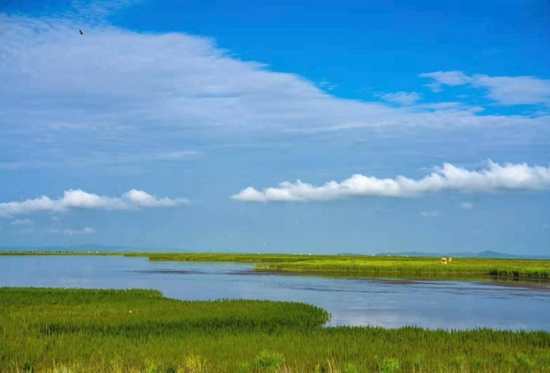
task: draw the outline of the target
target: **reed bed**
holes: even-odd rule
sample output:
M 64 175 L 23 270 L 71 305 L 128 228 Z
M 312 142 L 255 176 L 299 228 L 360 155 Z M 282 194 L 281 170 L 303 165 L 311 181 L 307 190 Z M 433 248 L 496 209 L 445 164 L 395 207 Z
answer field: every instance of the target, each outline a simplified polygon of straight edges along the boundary
M 525 279 L 541 279 L 546 280 L 550 279 L 550 261 L 536 260 L 480 259 L 458 258 L 447 264 L 442 264 L 438 258 L 419 258 L 397 257 L 384 258 L 374 257 L 366 257 L 359 259 L 355 258 L 337 259 L 328 258 L 324 259 L 315 259 L 297 262 L 261 264 L 254 267 L 258 270 L 312 273 L 340 273 L 349 275 L 383 277 L 384 276 L 424 278 L 425 277 L 436 277 L 463 278 L 484 276 Z
M 273 271 L 320 274 L 341 274 L 350 277 L 397 277 L 420 278 L 479 278 L 483 277 L 550 280 L 550 260 L 540 260 L 457 258 L 447 264 L 442 264 L 439 257 L 358 256 L 326 255 L 268 254 L 235 254 L 213 253 L 174 253 L 156 254 L 144 253 L 142 254 L 126 254 L 126 256 L 140 256 L 147 257 L 152 261 L 232 262 L 256 263 L 255 269 L 262 271 Z
M 0 288 L 0 372 L 297 372 L 550 372 L 550 332 L 498 331 L 483 329 L 463 331 L 427 330 L 414 327 L 387 329 L 372 327 L 323 327 L 330 315 L 316 307 L 299 303 L 243 300 L 198 302 L 187 302 L 164 298 L 157 290 L 104 290 L 25 288 Z

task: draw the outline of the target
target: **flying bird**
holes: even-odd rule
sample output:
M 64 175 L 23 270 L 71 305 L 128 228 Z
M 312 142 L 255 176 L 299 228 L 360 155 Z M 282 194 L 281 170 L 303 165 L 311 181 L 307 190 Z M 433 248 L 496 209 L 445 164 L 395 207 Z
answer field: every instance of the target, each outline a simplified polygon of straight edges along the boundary
M 79 29 L 80 35 L 83 35 L 84 34 L 81 29 L 80 31 Z

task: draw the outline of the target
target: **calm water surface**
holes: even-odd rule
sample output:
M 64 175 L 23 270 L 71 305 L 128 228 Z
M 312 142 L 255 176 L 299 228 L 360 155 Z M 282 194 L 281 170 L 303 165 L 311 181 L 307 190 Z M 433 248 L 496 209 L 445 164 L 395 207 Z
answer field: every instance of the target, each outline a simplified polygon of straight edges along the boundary
M 451 281 L 416 281 L 365 279 L 335 279 L 318 277 L 265 274 L 252 271 L 252 265 L 245 264 L 162 262 L 151 262 L 144 258 L 129 258 L 113 256 L 5 256 L 0 258 L 0 286 L 67 287 L 100 288 L 137 288 L 158 289 L 167 297 L 188 300 L 206 300 L 224 298 L 263 299 L 304 302 L 320 306 L 332 314 L 330 325 L 372 325 L 390 328 L 412 325 L 428 328 L 467 329 L 482 327 L 501 329 L 550 330 L 550 286 L 531 288 L 526 285 L 504 287 L 502 283 Z

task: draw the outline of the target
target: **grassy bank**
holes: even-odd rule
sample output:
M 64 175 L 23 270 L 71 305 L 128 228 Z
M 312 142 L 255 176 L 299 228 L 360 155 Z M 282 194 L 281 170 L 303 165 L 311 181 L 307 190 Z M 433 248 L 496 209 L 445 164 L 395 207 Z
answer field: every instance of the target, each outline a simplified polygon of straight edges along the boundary
M 317 307 L 296 303 L 237 300 L 233 301 L 185 302 L 163 298 L 159 292 L 143 290 L 90 290 L 68 289 L 0 288 L 0 371 L 66 371 L 221 372 L 475 372 L 545 372 L 550 370 L 550 332 L 514 332 L 485 330 L 463 331 L 431 331 L 411 327 L 391 330 L 379 328 L 359 327 L 322 328 L 329 315 Z

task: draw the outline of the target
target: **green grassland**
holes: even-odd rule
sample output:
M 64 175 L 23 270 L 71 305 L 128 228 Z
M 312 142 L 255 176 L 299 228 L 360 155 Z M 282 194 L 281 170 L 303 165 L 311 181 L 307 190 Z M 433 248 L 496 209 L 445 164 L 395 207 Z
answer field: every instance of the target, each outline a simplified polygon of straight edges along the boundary
M 546 280 L 550 279 L 550 261 L 534 260 L 500 259 L 482 259 L 456 258 L 448 264 L 442 264 L 438 258 L 382 257 L 363 257 L 365 258 L 321 259 L 282 263 L 268 263 L 255 266 L 257 270 L 261 270 L 308 273 L 339 273 L 352 276 L 427 278 L 479 278 L 483 276 L 520 279 L 538 279 Z
M 255 270 L 318 274 L 340 274 L 349 277 L 397 277 L 420 278 L 467 278 L 498 277 L 505 278 L 550 280 L 550 261 L 545 260 L 455 258 L 448 264 L 442 264 L 439 258 L 432 257 L 358 256 L 270 254 L 247 254 L 183 253 L 181 254 L 127 254 L 131 256 L 144 256 L 153 261 L 190 261 L 213 262 L 239 262 L 256 263 Z
M 550 372 L 550 333 L 498 331 L 483 329 L 468 331 L 427 330 L 411 327 L 392 329 L 369 327 L 322 327 L 330 317 L 325 311 L 316 307 L 299 303 L 243 300 L 224 300 L 201 302 L 180 301 L 165 298 L 156 290 L 118 290 L 23 288 L 0 288 L 0 372 L 105 372 L 109 371 L 132 372 L 376 372 Z

